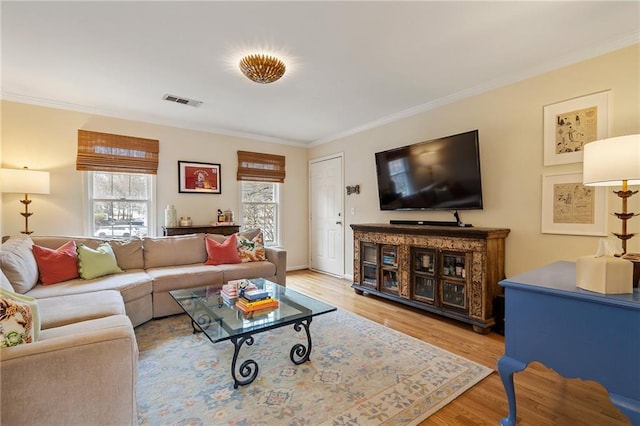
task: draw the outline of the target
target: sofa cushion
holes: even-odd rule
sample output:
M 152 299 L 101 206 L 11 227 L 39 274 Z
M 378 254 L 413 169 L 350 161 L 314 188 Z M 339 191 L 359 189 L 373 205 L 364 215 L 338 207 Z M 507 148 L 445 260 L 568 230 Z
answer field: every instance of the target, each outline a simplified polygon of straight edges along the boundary
M 171 290 L 218 284 L 223 283 L 223 275 L 218 266 L 207 265 L 203 264 L 195 264 L 193 265 L 187 265 L 171 267 L 155 268 L 146 271 L 153 280 L 153 286 L 154 298 L 157 293 L 162 292 L 167 292 Z
M 208 256 L 208 258 L 205 264 L 210 265 L 230 264 L 241 263 L 240 255 L 238 254 L 237 241 L 235 233 L 223 242 L 219 243 L 214 240 L 209 238 L 205 238 L 205 245 Z
M 37 301 L 33 298 L 17 293 L 2 289 L 0 289 L 0 347 L 4 348 L 37 341 L 39 337 L 41 325 Z
M 29 291 L 28 295 L 38 299 L 43 298 L 73 294 L 80 294 L 106 290 L 119 290 L 125 303 L 145 296 L 151 294 L 152 290 L 151 278 L 144 270 L 131 270 L 122 273 L 105 276 L 91 280 L 77 279 L 67 281 L 51 286 L 36 285 L 33 289 Z
M 143 237 L 144 268 L 148 269 L 160 267 L 203 263 L 207 260 L 207 255 L 204 240 L 204 234 L 192 234 L 186 235 L 154 238 L 150 237 Z
M 253 228 L 255 229 L 250 229 L 239 232 L 237 234 L 238 237 L 243 237 L 249 240 L 253 240 L 256 236 L 262 232 L 262 230 L 258 228 Z
M 237 241 L 238 252 L 242 262 L 246 262 L 265 261 L 265 253 L 263 237 L 263 234 L 260 230 L 255 236 L 251 237 L 248 235 L 238 234 Z
M 108 240 L 116 257 L 117 262 L 120 268 L 125 270 L 134 269 L 143 269 L 144 265 L 142 241 L 139 237 L 125 240 L 113 239 Z M 105 241 L 105 239 L 92 237 L 76 237 L 54 236 L 36 236 L 32 238 L 34 244 L 53 249 L 71 240 L 75 241 L 76 245 L 83 244 L 93 249 L 97 249 L 97 247 Z
M 25 235 L 24 236 L 12 237 L 3 244 L 0 253 L 0 267 L 13 287 L 16 292 L 23 294 L 35 286 L 38 280 L 38 270 L 36 261 L 32 251 L 33 242 L 29 236 Z
M 219 243 L 223 243 L 229 237 L 221 234 L 206 234 L 205 237 L 215 241 Z
M 31 238 L 34 244 L 52 249 L 55 249 L 60 246 L 69 241 L 74 241 L 76 244 L 76 246 L 83 244 L 95 250 L 104 240 L 99 238 L 80 236 L 33 236 L 32 234 Z
M 45 285 L 49 285 L 79 277 L 78 268 L 78 256 L 76 250 L 76 243 L 71 239 L 56 249 L 38 246 L 35 243 L 32 248 L 35 259 L 38 266 L 40 281 Z
M 62 296 L 38 299 L 38 304 L 42 323 L 41 326 L 43 330 L 83 321 L 115 315 L 125 315 L 125 311 L 124 302 L 122 296 L 118 291 L 111 290 L 79 294 L 73 294 Z
M 226 282 L 233 280 L 241 279 L 245 278 L 249 279 L 254 278 L 273 278 L 276 273 L 276 268 L 275 264 L 265 261 L 260 262 L 255 262 L 236 264 L 227 264 L 215 266 L 223 272 L 223 281 Z
M 109 243 L 105 242 L 99 245 L 97 249 L 92 249 L 82 244 L 77 247 L 78 259 L 78 268 L 81 279 L 91 279 L 100 277 L 111 274 L 123 272 L 118 265 L 112 248 Z
M 141 238 L 132 238 L 127 240 L 110 240 L 109 242 L 112 248 L 116 258 L 118 266 L 122 269 L 126 270 L 135 269 L 144 269 L 143 247 Z

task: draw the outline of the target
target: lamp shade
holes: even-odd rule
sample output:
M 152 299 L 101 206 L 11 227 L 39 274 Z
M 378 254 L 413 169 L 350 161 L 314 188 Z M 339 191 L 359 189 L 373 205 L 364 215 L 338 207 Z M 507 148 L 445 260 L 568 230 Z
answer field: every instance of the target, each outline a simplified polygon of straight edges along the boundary
M 41 194 L 49 194 L 50 190 L 50 176 L 49 172 L 32 170 L 24 168 L 25 169 L 0 169 L 0 186 L 3 193 Z
M 636 134 L 604 139 L 588 143 L 584 146 L 583 159 L 583 184 L 589 186 L 620 186 L 625 179 L 628 185 L 640 185 L 640 134 Z

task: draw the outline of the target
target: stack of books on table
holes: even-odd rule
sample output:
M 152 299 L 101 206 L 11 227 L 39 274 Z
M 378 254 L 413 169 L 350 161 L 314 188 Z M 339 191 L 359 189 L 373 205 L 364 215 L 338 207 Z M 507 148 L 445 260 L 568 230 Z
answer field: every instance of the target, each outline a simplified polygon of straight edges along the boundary
M 245 313 L 270 310 L 279 306 L 279 302 L 269 295 L 268 291 L 261 289 L 245 289 L 238 298 L 235 303 L 235 306 Z
M 223 284 L 220 294 L 224 302 L 228 305 L 232 305 L 238 300 L 240 290 L 237 285 L 246 280 L 234 280 L 236 281 L 231 281 L 226 284 Z M 246 289 L 252 290 L 258 288 L 253 284 L 248 282 L 244 284 Z

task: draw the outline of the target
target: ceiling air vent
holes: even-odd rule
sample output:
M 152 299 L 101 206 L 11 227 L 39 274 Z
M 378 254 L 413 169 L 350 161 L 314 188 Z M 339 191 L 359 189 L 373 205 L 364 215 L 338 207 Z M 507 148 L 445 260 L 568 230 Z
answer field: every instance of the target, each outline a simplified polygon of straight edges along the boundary
M 163 95 L 163 99 L 168 101 L 195 107 L 199 107 L 202 103 L 202 101 L 199 101 L 173 95 L 167 94 Z

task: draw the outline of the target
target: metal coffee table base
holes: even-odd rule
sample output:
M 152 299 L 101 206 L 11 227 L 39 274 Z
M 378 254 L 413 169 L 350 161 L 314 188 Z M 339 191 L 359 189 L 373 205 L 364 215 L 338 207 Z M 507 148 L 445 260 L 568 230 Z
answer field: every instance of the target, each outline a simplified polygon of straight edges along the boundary
M 231 365 L 231 373 L 234 380 L 234 389 L 243 386 L 251 384 L 256 378 L 259 371 L 259 367 L 256 361 L 252 359 L 245 360 L 237 369 L 237 362 L 240 349 L 243 345 L 252 346 L 254 342 L 254 334 L 258 334 L 271 328 L 260 330 L 255 333 L 248 333 L 233 337 L 230 339 L 234 345 L 234 353 Z M 301 364 L 309 360 L 312 347 L 312 342 L 309 327 L 313 317 L 307 317 L 301 319 L 293 324 L 294 331 L 299 332 L 303 327 L 306 334 L 307 340 L 307 346 L 300 343 L 293 345 L 290 352 L 290 358 L 293 363 L 297 365 Z M 202 332 L 201 326 L 192 320 L 193 332 Z M 237 378 L 239 374 L 241 379 Z

